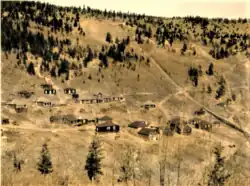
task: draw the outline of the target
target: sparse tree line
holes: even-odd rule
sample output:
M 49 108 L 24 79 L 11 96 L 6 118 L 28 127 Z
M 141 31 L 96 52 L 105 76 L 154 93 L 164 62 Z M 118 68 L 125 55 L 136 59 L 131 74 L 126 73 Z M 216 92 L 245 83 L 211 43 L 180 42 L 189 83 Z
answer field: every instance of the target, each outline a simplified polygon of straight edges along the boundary
M 214 25 L 213 29 L 208 30 L 208 26 L 211 21 L 215 23 L 233 24 L 239 23 L 246 24 L 250 21 L 246 19 L 231 20 L 219 18 L 215 18 L 211 20 L 197 16 L 195 17 L 184 17 L 183 20 L 183 25 L 173 23 L 174 20 L 182 19 L 179 17 L 175 17 L 168 19 L 168 23 L 164 23 L 163 18 L 149 16 L 137 14 L 131 14 L 112 11 L 102 11 L 83 6 L 83 8 L 69 7 L 63 7 L 37 2 L 3 2 L 2 5 L 3 11 L 7 11 L 10 12 L 10 17 L 14 20 L 18 20 L 22 19 L 26 21 L 32 21 L 40 25 L 46 26 L 50 27 L 52 31 L 71 32 L 73 27 L 78 27 L 78 31 L 85 34 L 79 23 L 79 18 L 80 14 L 91 14 L 91 16 L 96 16 L 100 15 L 109 18 L 119 18 L 126 21 L 126 25 L 137 26 L 136 37 L 137 42 L 142 44 L 141 36 L 144 35 L 149 38 L 153 35 L 151 27 L 147 28 L 146 24 L 149 23 L 157 27 L 155 37 L 158 43 L 164 45 L 166 39 L 169 41 L 170 45 L 177 40 L 183 41 L 188 38 L 191 30 L 196 38 L 200 36 L 202 44 L 207 45 L 209 41 L 213 47 L 210 52 L 210 53 L 214 58 L 219 59 L 226 57 L 230 54 L 235 54 L 234 50 L 239 51 L 245 51 L 249 45 L 248 41 L 250 37 L 249 34 L 235 34 L 237 33 L 228 34 L 222 33 L 222 29 L 215 24 Z M 221 38 L 220 45 L 226 44 L 222 50 L 222 46 L 218 47 L 213 41 L 218 38 Z M 195 26 L 200 25 L 203 30 L 203 34 L 196 33 Z M 72 12 L 76 17 L 67 17 L 66 13 Z M 140 20 L 143 20 L 145 23 L 141 25 Z M 187 31 L 183 30 L 183 26 L 188 29 Z M 54 18 L 51 20 L 48 19 L 49 16 Z M 40 10 L 39 14 L 34 10 Z M 62 19 L 66 19 L 65 23 Z M 188 25 L 190 22 L 192 26 Z
M 27 52 L 30 52 L 34 56 L 44 58 L 40 67 L 40 72 L 43 73 L 47 72 L 51 74 L 52 77 L 56 77 L 66 73 L 66 81 L 69 77 L 69 69 L 81 70 L 82 66 L 87 67 L 87 64 L 94 59 L 98 57 L 101 62 L 100 67 L 107 67 L 110 59 L 122 62 L 128 61 L 128 69 L 132 66 L 131 70 L 135 70 L 135 69 L 130 61 L 136 60 L 142 61 L 146 60 L 146 64 L 149 65 L 150 60 L 145 58 L 145 57 L 137 54 L 133 51 L 124 51 L 130 42 L 130 36 L 120 41 L 117 37 L 114 44 L 111 34 L 107 33 L 106 41 L 112 44 L 105 47 L 103 46 L 101 51 L 99 53 L 88 46 L 84 48 L 78 45 L 79 38 L 77 38 L 77 46 L 72 46 L 69 39 L 60 40 L 52 35 L 51 31 L 47 31 L 49 36 L 45 37 L 42 32 L 34 32 L 29 29 L 29 21 L 30 17 L 28 16 L 27 20 L 23 19 L 18 20 L 19 16 L 15 14 L 16 7 L 10 15 L 2 18 L 2 50 L 8 53 L 12 51 L 16 52 L 17 64 L 20 65 L 24 65 L 30 75 L 35 75 L 34 64 L 33 62 L 27 64 Z M 65 59 L 60 59 L 61 54 L 68 54 L 69 57 L 77 60 L 81 64 L 70 63 Z M 53 28 L 52 31 L 57 30 L 58 26 L 54 23 L 45 25 Z M 76 14 L 76 18 L 79 22 L 79 14 Z M 57 51 L 53 51 L 54 47 L 58 49 Z M 15 17 L 17 19 L 12 19 L 11 15 Z M 29 11 L 26 6 L 25 10 Z M 65 52 L 65 48 L 67 48 Z M 50 62 L 54 61 L 54 63 Z
M 194 87 L 197 87 L 199 83 L 199 77 L 203 75 L 202 67 L 200 65 L 198 68 L 194 66 L 190 66 L 188 70 L 188 74 L 189 78 L 192 82 Z M 226 92 L 226 87 L 225 89 L 226 83 L 226 81 L 223 76 L 221 76 L 219 81 L 218 84 L 219 85 L 217 89 L 216 88 L 216 93 L 215 98 L 218 99 L 219 99 L 224 96 Z M 206 73 L 208 76 L 212 76 L 216 73 L 214 71 L 214 67 L 213 63 L 210 63 L 210 64 L 207 70 L 206 69 Z M 212 89 L 210 85 L 208 85 L 207 88 L 207 93 L 210 94 L 211 94 L 213 90 Z M 235 93 L 233 96 L 232 94 L 232 100 L 235 101 L 236 99 Z M 203 94 L 205 91 L 206 90 L 203 90 Z M 231 98 L 230 99 L 231 101 Z
M 117 182 L 122 182 L 127 185 L 135 185 L 137 181 L 143 182 L 148 185 L 152 185 L 153 168 L 146 164 L 145 166 L 144 157 L 141 151 L 131 147 L 126 146 L 121 153 L 118 159 L 114 161 L 112 168 L 112 172 L 111 181 L 113 186 Z M 86 159 L 83 157 L 83 161 L 85 160 L 85 164 L 82 170 L 83 173 L 86 173 L 89 179 L 93 183 L 97 183 L 101 182 L 101 178 L 104 174 L 103 165 L 102 163 L 104 158 L 102 145 L 99 138 L 96 134 L 89 146 L 89 150 Z M 232 176 L 226 168 L 225 157 L 222 156 L 223 148 L 220 144 L 214 148 L 215 161 L 210 169 L 209 173 L 204 176 L 208 178 L 206 184 L 208 186 L 223 186 L 227 183 L 225 182 Z M 53 157 L 52 157 L 48 147 L 48 142 L 45 142 L 42 146 L 37 162 L 36 166 L 37 170 L 43 175 L 49 175 L 54 172 L 55 168 L 52 161 Z M 22 167 L 25 163 L 14 151 L 13 156 L 13 168 L 16 173 L 23 171 L 26 171 Z M 161 169 L 166 169 L 166 159 L 159 161 L 159 167 L 160 173 L 159 178 L 161 186 L 165 186 L 164 176 L 166 171 Z M 119 171 L 115 171 L 118 167 Z M 114 179 L 116 176 L 116 182 Z M 66 182 L 70 180 L 67 179 Z

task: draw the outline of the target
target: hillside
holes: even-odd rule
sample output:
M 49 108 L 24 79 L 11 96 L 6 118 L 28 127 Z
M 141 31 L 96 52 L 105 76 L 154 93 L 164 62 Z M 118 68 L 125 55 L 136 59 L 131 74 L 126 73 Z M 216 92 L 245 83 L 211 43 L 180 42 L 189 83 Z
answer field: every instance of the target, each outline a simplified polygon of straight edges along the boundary
M 92 185 L 183 185 L 181 186 L 206 185 L 211 181 L 211 174 L 216 162 L 214 148 L 222 146 L 220 155 L 225 157 L 225 173 L 230 172 L 230 177 L 225 180 L 225 185 L 249 185 L 250 165 L 250 116 L 249 112 L 250 94 L 250 64 L 249 60 L 250 52 L 250 20 L 246 19 L 231 20 L 219 18 L 211 19 L 196 17 L 184 17 L 164 18 L 110 11 L 102 11 L 90 8 L 62 7 L 36 2 L 3 2 L 1 12 L 1 92 L 2 142 L 1 146 L 2 170 L 2 185 L 91 185 L 85 166 L 90 146 L 95 136 L 99 139 L 102 152 L 101 166 L 103 174 L 98 176 Z M 37 167 L 43 143 L 48 145 L 54 171 L 44 177 Z M 136 121 L 144 121 L 146 126 L 136 129 L 127 126 Z M 67 88 L 75 89 L 76 94 L 66 93 Z M 101 124 L 103 115 L 112 118 Z M 109 131 L 118 126 L 120 132 Z M 41 84 L 47 84 L 51 88 L 42 88 Z M 142 131 L 154 131 L 143 136 Z M 45 94 L 52 89 L 56 94 Z M 99 132 L 104 125 L 105 132 Z M 154 105 L 152 109 L 144 105 Z M 201 123 L 193 123 L 196 118 Z

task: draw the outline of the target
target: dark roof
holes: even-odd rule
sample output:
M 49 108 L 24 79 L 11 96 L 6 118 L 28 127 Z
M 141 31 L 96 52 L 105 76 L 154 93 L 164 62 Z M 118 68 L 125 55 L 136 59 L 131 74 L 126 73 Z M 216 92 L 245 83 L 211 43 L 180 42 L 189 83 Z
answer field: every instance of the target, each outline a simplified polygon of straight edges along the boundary
M 142 135 L 149 136 L 150 134 L 154 134 L 157 133 L 157 129 L 151 128 L 143 128 L 137 133 Z
M 99 124 L 95 126 L 97 127 L 106 127 L 119 126 L 119 125 L 112 123 L 102 123 L 104 124 Z
M 26 90 L 22 90 L 17 93 L 22 94 L 29 94 L 31 93 Z
M 75 90 L 75 88 L 66 88 L 63 90 Z
M 136 121 L 128 125 L 128 127 L 135 128 L 145 127 L 146 125 L 145 121 Z
M 106 115 L 107 116 L 104 116 L 98 119 L 101 120 L 105 121 L 108 120 L 112 120 L 112 118 Z

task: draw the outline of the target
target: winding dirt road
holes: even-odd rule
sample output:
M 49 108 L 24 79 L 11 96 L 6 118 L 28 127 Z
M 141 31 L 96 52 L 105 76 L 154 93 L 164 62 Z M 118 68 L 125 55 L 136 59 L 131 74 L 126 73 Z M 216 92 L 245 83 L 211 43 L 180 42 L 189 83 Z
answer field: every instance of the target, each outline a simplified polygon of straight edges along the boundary
M 250 136 L 249 132 L 245 131 L 239 127 L 234 123 L 228 120 L 228 119 L 221 116 L 216 113 L 204 105 L 197 101 L 191 96 L 190 96 L 188 92 L 187 92 L 173 80 L 161 66 L 161 65 L 157 63 L 151 55 L 152 51 L 149 56 L 150 56 L 152 61 L 156 67 L 157 67 L 164 77 L 168 79 L 171 83 L 171 84 L 175 86 L 175 87 L 178 91 L 176 94 L 181 92 L 187 98 L 197 105 L 203 108 L 210 114 L 219 120 L 223 123 L 232 128 L 243 134 L 249 142 L 250 144 Z M 159 108 L 163 111 L 164 115 L 167 117 L 166 111 L 162 106 L 162 105 L 168 97 L 167 95 L 159 104 Z

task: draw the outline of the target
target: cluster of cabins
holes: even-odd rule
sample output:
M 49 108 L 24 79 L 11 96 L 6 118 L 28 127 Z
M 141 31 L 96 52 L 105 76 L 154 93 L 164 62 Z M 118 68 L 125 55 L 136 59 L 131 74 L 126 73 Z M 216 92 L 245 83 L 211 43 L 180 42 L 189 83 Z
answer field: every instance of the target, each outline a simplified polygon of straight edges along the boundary
M 77 103 L 86 104 L 91 104 L 104 103 L 116 101 L 122 101 L 126 100 L 124 98 L 120 96 L 116 97 L 103 97 L 102 93 L 97 93 L 99 94 L 93 95 L 97 98 L 87 99 L 76 100 Z
M 175 133 L 183 135 L 191 135 L 192 131 L 192 126 L 198 129 L 204 130 L 210 132 L 212 129 L 212 125 L 211 123 L 201 119 L 197 118 L 190 119 L 189 121 L 182 121 L 180 117 L 174 117 L 174 118 L 169 121 L 168 120 L 167 126 L 163 127 L 158 127 L 150 126 L 144 121 L 135 121 L 127 126 L 138 130 L 138 134 L 144 136 L 150 140 L 157 140 L 159 139 L 161 134 L 168 136 L 173 136 L 174 134 Z
M 102 93 L 99 93 L 95 95 L 94 94 L 95 98 L 87 99 L 83 99 L 79 100 L 79 93 L 78 95 L 75 88 L 65 88 L 64 91 L 65 94 L 72 95 L 72 99 L 75 99 L 76 101 L 76 103 L 87 104 L 105 103 L 109 102 L 118 101 L 122 101 L 126 100 L 124 98 L 120 96 L 114 97 L 104 97 L 103 98 Z M 56 95 L 56 89 L 53 88 L 52 85 L 46 84 L 42 84 L 41 86 L 44 90 L 44 94 L 47 94 Z
M 148 140 L 159 140 L 162 134 L 166 136 L 173 136 L 175 132 L 176 133 L 182 135 L 187 135 L 185 136 L 191 135 L 193 127 L 199 129 L 203 130 L 208 131 L 208 132 L 212 130 L 212 125 L 211 123 L 204 120 L 202 120 L 198 118 L 194 118 L 187 121 L 181 121 L 183 120 L 179 117 L 175 117 L 169 121 L 165 127 L 161 127 L 151 126 L 145 121 L 135 121 L 128 125 L 129 128 L 131 128 L 135 129 L 140 136 Z M 114 132 L 119 132 L 120 130 L 120 126 L 112 121 L 113 120 L 110 116 L 105 116 L 100 118 L 90 119 L 84 119 L 76 118 L 75 116 L 71 115 L 61 115 L 59 116 L 54 116 L 50 117 L 50 121 L 51 123 L 58 122 L 66 124 L 68 124 L 76 126 L 80 126 L 86 124 L 94 123 L 96 128 L 96 132 L 100 133 L 105 132 L 103 133 Z

